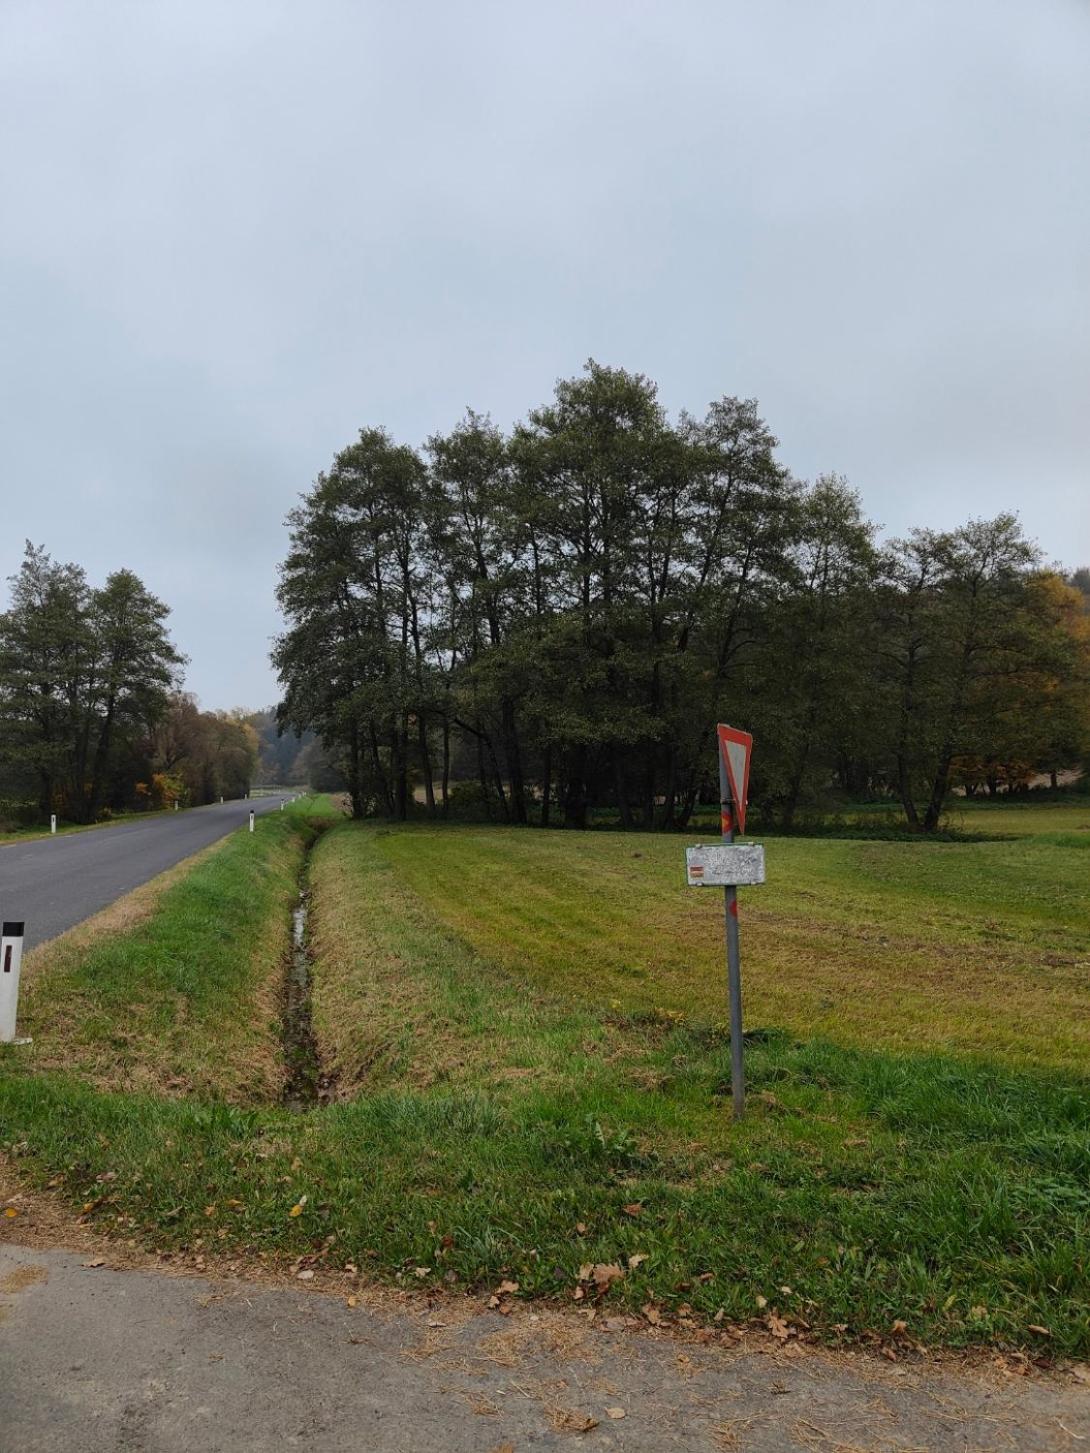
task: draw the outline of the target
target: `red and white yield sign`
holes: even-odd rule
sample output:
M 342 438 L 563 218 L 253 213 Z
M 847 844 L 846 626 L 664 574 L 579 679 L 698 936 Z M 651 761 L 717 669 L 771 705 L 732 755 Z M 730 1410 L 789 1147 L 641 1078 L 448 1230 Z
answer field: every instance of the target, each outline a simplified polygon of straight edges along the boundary
M 753 738 L 751 734 L 720 723 L 717 728 L 719 751 L 728 780 L 733 811 L 734 824 L 738 832 L 744 833 Z M 724 831 L 730 830 L 724 825 Z

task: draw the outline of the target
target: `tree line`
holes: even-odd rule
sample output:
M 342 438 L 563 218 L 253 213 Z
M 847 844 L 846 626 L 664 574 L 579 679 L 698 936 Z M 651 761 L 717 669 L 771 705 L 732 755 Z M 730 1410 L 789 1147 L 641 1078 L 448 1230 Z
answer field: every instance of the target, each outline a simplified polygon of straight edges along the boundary
M 13 821 L 47 821 L 51 813 L 78 823 L 92 823 L 119 811 L 196 805 L 247 792 L 257 756 L 257 734 L 241 713 L 202 712 L 181 688 L 184 659 L 171 641 L 167 627 L 168 609 L 129 569 L 112 572 L 101 587 L 90 584 L 81 566 L 56 562 L 41 548 L 28 543 L 20 570 L 12 579 L 9 610 L 0 615 L 0 810 Z
M 746 727 L 758 737 L 750 793 L 764 820 L 790 827 L 802 813 L 835 797 L 897 799 L 911 828 L 934 832 L 953 788 L 985 792 L 1082 765 L 1090 748 L 1090 596 L 1079 574 L 1069 582 L 1048 568 L 1011 514 L 880 542 L 854 490 L 837 474 L 800 482 L 777 460 L 777 442 L 751 399 L 721 398 L 702 414 L 669 419 L 649 378 L 592 362 L 507 434 L 475 411 L 419 451 L 372 426 L 341 451 L 292 512 L 278 595 L 286 626 L 273 651 L 284 693 L 281 727 L 314 731 L 346 782 L 354 814 L 407 818 L 418 794 L 428 815 L 475 811 L 498 820 L 585 827 L 592 811 L 630 827 L 679 830 L 715 791 L 713 730 L 718 719 Z

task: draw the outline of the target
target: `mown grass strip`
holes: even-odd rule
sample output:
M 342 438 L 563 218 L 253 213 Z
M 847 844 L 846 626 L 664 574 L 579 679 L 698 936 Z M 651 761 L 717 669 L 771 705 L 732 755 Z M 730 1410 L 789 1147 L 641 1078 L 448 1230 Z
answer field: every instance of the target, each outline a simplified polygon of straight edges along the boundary
M 741 914 L 747 1024 L 820 1035 L 862 1048 L 977 1054 L 1023 1065 L 1090 1071 L 1090 930 L 1085 853 L 1043 841 L 945 844 L 778 839 L 767 847 L 768 883 L 743 895 Z M 684 888 L 680 841 L 648 835 L 537 833 L 523 830 L 419 828 L 384 835 L 381 850 L 399 880 L 438 927 L 448 929 L 514 976 L 531 964 L 534 989 L 598 1003 L 613 998 L 649 1011 L 662 1008 L 715 1023 L 726 1019 L 720 894 Z

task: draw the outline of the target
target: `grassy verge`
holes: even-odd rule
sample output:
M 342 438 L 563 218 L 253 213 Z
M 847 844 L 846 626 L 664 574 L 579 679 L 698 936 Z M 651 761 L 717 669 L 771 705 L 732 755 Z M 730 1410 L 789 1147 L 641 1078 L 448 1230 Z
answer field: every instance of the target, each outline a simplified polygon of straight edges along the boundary
M 912 852 L 967 855 L 930 866 L 891 844 L 777 843 L 772 883 L 743 906 L 750 1024 L 765 1026 L 747 1046 L 751 1112 L 738 1128 L 729 1121 L 729 1048 L 720 1026 L 720 930 L 715 896 L 682 888 L 676 841 L 489 831 L 389 832 L 344 825 L 320 838 L 311 861 L 314 1022 L 326 1068 L 336 1072 L 341 1101 L 307 1114 L 235 1102 L 209 1087 L 201 1099 L 107 1090 L 74 1075 L 0 1060 L 0 1125 L 29 1177 L 58 1186 L 94 1220 L 160 1246 L 283 1254 L 427 1284 L 491 1287 L 515 1280 L 519 1293 L 642 1309 L 647 1318 L 764 1319 L 831 1339 L 892 1333 L 953 1346 L 994 1341 L 1083 1356 L 1090 1352 L 1090 1099 L 1082 1039 L 1061 1021 L 1078 1011 L 1078 976 L 1042 954 L 1079 959 L 1086 942 L 1074 853 L 1055 845 L 1025 880 L 1048 904 L 1006 896 L 1009 845 L 922 846 Z M 832 963 L 845 1022 L 815 1033 L 794 998 L 816 971 L 833 992 Z M 929 963 L 933 996 L 930 1029 L 913 1046 L 898 1025 L 900 996 L 911 1006 Z M 1011 999 L 1021 955 L 1023 979 L 1042 978 L 1034 1041 L 1022 1047 L 1010 1027 L 1031 1009 Z M 791 967 L 792 944 L 807 955 L 786 988 L 774 982 Z M 1000 1026 L 973 1030 L 968 991 L 975 980 L 976 1019 Z M 866 1014 L 849 1012 L 855 994 L 871 1002 Z
M 259 818 L 254 835 L 238 831 L 102 914 L 29 956 L 20 1023 L 34 1042 L 18 1056 L 34 1072 L 65 1069 L 102 1087 L 173 1094 L 194 1093 L 243 1102 L 275 1098 L 283 1079 L 279 1013 L 280 969 L 290 938 L 290 910 L 298 891 L 298 872 L 313 831 L 308 817 L 297 810 Z
M 93 831 L 139 822 L 168 815 L 168 809 L 120 813 L 104 821 L 87 824 L 81 824 L 64 821 L 58 822 L 57 836 Z M 0 829 L 0 846 L 48 837 L 52 835 L 49 826 L 34 825 L 27 827 L 6 826 Z

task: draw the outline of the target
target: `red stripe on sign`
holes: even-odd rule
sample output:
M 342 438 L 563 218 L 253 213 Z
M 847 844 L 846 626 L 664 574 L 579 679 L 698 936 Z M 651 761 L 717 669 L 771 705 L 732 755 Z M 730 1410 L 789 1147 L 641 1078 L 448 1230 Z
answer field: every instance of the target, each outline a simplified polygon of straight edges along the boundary
M 723 835 L 730 834 L 733 830 L 733 825 L 731 813 L 724 808 L 721 812 L 721 831 Z

